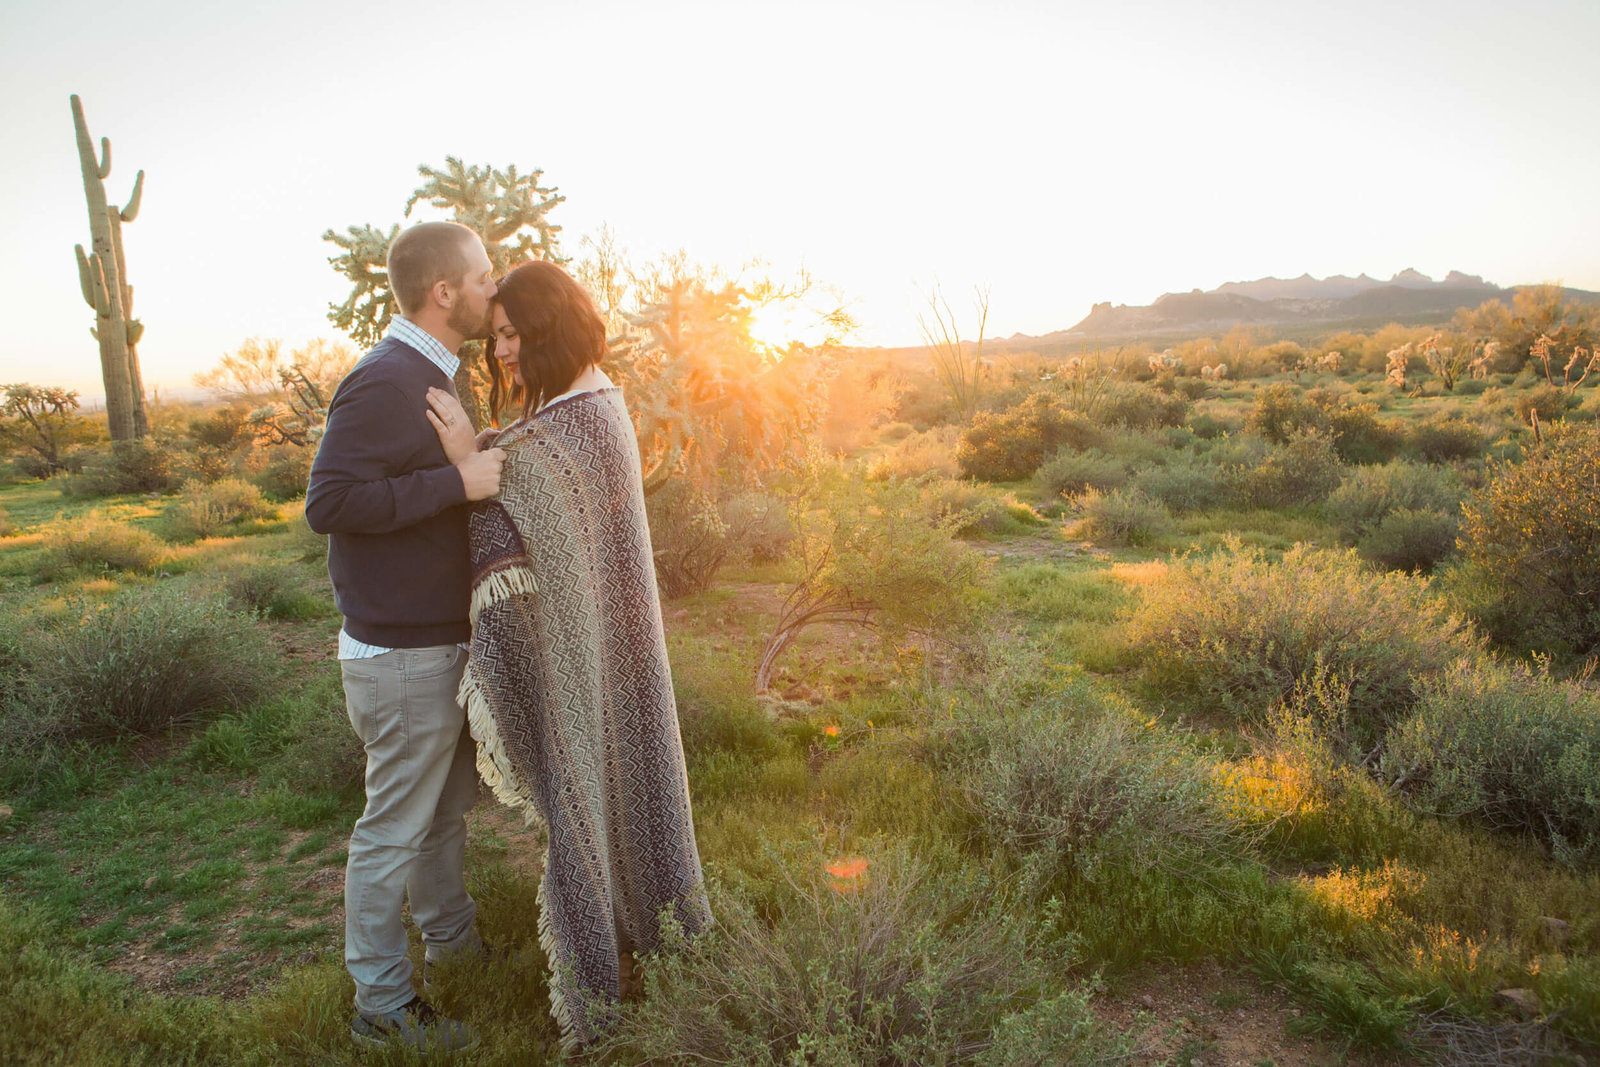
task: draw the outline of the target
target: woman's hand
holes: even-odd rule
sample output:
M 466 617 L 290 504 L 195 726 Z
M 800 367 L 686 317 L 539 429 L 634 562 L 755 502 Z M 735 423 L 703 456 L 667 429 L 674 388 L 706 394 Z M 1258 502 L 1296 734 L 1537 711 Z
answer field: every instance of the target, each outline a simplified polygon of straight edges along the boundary
M 502 431 L 499 427 L 489 427 L 479 433 L 476 440 L 476 447 L 480 452 L 491 447 L 496 439 Z
M 427 398 L 431 410 L 424 413 L 438 435 L 448 461 L 455 466 L 480 449 L 471 423 L 457 398 L 444 390 L 430 387 Z

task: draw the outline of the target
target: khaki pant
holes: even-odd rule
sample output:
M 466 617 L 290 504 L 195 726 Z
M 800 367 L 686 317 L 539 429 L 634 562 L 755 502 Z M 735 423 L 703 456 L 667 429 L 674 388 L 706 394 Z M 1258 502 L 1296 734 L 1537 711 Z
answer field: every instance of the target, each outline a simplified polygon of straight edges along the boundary
M 430 961 L 480 943 L 474 926 L 475 904 L 464 886 L 465 814 L 478 798 L 474 743 L 455 698 L 467 653 L 452 645 L 391 651 L 372 658 L 340 661 L 350 720 L 366 751 L 366 807 L 350 839 L 345 888 L 347 966 L 356 984 L 356 1007 L 366 1013 L 396 1010 L 414 996 L 401 907 L 407 894 Z

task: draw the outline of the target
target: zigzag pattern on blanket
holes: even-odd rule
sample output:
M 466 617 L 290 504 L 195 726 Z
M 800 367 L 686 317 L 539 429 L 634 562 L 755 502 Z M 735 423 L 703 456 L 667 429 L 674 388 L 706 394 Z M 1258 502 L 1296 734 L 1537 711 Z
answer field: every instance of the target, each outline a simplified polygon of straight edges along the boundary
M 496 442 L 508 452 L 500 503 L 475 506 L 469 523 L 473 556 L 475 617 L 471 656 L 462 692 L 479 750 L 479 768 L 501 799 L 538 812 L 548 828 L 549 848 L 541 891 L 541 938 L 552 966 L 551 1003 L 568 1049 L 588 1042 L 605 1022 L 618 996 L 618 953 L 646 953 L 660 946 L 659 915 L 668 908 L 691 936 L 709 925 L 654 575 L 633 426 L 615 390 L 577 396 L 543 411 Z

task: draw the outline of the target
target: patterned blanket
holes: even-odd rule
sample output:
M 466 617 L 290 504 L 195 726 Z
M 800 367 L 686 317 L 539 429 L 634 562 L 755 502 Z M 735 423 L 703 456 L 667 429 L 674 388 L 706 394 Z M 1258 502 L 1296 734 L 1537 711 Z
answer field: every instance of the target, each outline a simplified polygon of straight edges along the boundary
M 550 1001 L 567 1050 L 589 1043 L 619 996 L 619 951 L 641 955 L 661 946 L 659 916 L 668 909 L 690 936 L 710 926 L 654 575 L 634 429 L 617 388 L 567 398 L 508 430 L 495 443 L 507 452 L 499 500 L 474 505 L 469 520 L 473 574 L 471 652 L 459 695 L 478 745 L 477 768 L 500 800 L 546 826 L 549 845 L 539 896 L 541 942 L 551 966 Z

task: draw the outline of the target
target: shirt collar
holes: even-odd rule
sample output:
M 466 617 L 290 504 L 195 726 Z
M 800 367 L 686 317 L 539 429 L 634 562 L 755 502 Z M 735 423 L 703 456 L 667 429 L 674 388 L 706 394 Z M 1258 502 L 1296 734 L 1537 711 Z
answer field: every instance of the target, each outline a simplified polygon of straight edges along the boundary
M 435 337 L 403 316 L 396 315 L 392 318 L 384 339 L 395 339 L 417 350 L 436 366 L 449 378 L 453 379 L 460 365 L 460 359 L 451 352 Z

